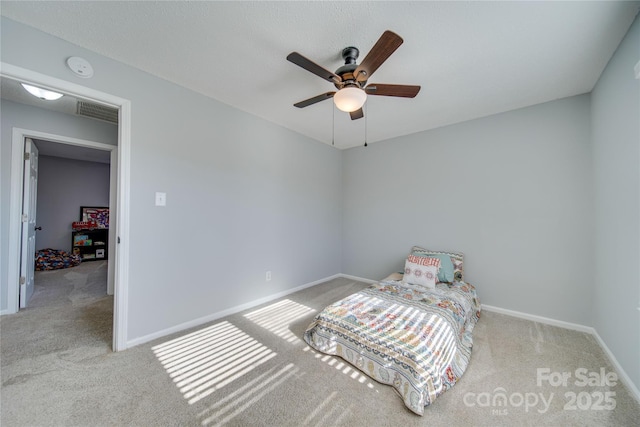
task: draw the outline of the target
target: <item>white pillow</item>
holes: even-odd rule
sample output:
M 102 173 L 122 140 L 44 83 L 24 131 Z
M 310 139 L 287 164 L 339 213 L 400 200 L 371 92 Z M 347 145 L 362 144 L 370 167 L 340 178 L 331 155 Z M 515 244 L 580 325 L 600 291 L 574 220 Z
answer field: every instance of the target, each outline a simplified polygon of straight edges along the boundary
M 432 265 L 425 265 L 412 262 L 410 259 L 406 259 L 403 280 L 403 281 L 410 284 L 415 285 L 423 286 L 430 289 L 434 289 L 435 288 L 438 271 L 438 266 Z

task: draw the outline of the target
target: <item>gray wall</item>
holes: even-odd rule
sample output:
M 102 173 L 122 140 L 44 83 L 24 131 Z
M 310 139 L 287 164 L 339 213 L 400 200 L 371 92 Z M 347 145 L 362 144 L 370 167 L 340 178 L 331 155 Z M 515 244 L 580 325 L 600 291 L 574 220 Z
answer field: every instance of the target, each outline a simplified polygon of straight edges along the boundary
M 638 267 L 638 188 L 628 181 L 638 182 L 638 136 L 630 127 L 637 129 L 638 106 L 626 96 L 638 96 L 638 88 L 626 78 L 617 83 L 618 73 L 630 73 L 637 56 L 638 23 L 634 25 L 595 90 L 592 108 L 589 95 L 569 98 L 341 152 L 210 99 L 2 17 L 2 61 L 132 100 L 130 281 L 128 339 L 133 339 L 340 272 L 378 279 L 399 268 L 411 244 L 465 252 L 467 280 L 477 285 L 484 304 L 596 327 L 632 379 L 638 384 L 638 320 L 627 309 L 638 304 L 638 275 L 622 273 Z M 1 159 L 1 235 L 6 237 L 10 148 L 3 116 Z M 92 80 L 77 80 L 63 65 L 69 55 L 84 56 L 97 70 Z M 167 191 L 167 207 L 158 208 L 153 205 L 155 191 Z M 273 270 L 273 281 L 265 283 L 264 271 Z M 5 272 L 6 246 L 2 243 L 2 267 Z M 632 328 L 633 338 L 621 331 L 621 325 Z M 2 296 L 6 295 L 6 275 L 2 275 Z M 625 312 L 618 312 L 618 301 L 625 301 Z
M 347 274 L 376 279 L 402 268 L 406 256 L 412 245 L 421 245 L 430 249 L 464 252 L 466 280 L 477 286 L 481 301 L 485 304 L 584 325 L 592 325 L 593 256 L 592 171 L 589 125 L 590 104 L 588 95 L 581 95 L 383 142 L 347 150 L 344 154 L 343 271 Z
M 58 113 L 48 110 L 3 100 L 0 104 L 0 136 L 1 140 L 0 149 L 0 273 L 0 312 L 6 310 L 8 306 L 7 301 L 8 236 L 9 224 L 9 205 L 10 193 L 12 133 L 14 127 L 113 145 L 117 145 L 117 127 L 112 124 L 81 117 Z M 2 60 L 5 61 L 4 52 L 6 44 L 6 39 L 2 37 Z
M 110 169 L 109 164 L 46 156 L 41 155 L 38 162 L 39 166 L 38 172 L 37 225 L 43 228 L 36 234 L 36 249 L 50 248 L 71 251 L 71 242 L 72 222 L 79 220 L 81 206 L 109 207 Z
M 130 212 L 130 258 L 128 302 L 128 339 L 133 340 L 190 321 L 339 273 L 341 269 L 341 152 L 335 149 L 206 97 L 2 17 L 1 34 L 2 61 L 128 99 L 132 106 Z M 96 74 L 90 79 L 78 79 L 65 67 L 65 59 L 72 55 L 84 57 L 92 64 Z M 10 150 L 3 136 L 2 145 L 3 189 Z M 155 191 L 167 192 L 167 207 L 154 207 Z M 2 236 L 7 232 L 5 195 L 2 191 Z M 272 270 L 272 281 L 265 282 L 266 270 Z M 4 277 L 3 291 L 6 296 L 6 281 Z
M 596 330 L 635 384 L 640 388 L 640 283 L 640 81 L 634 78 L 633 67 L 640 59 L 640 21 L 638 17 L 605 69 L 592 93 L 592 132 L 595 185 L 595 291 L 593 319 Z

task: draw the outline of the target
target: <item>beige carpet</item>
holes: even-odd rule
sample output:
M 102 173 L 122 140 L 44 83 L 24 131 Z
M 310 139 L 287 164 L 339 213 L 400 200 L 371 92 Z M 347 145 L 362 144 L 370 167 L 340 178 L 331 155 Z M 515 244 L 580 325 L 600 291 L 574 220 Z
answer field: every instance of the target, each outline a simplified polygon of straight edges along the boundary
M 422 418 L 410 412 L 391 388 L 374 382 L 339 359 L 315 353 L 300 338 L 316 312 L 332 302 L 367 285 L 347 279 L 337 279 L 194 329 L 119 353 L 111 353 L 112 298 L 105 295 L 106 262 L 90 262 L 71 269 L 38 273 L 32 308 L 0 318 L 1 392 L 1 426 L 217 426 L 502 426 L 627 426 L 638 425 L 640 407 L 619 380 L 613 385 L 580 385 L 583 376 L 599 376 L 602 371 L 612 383 L 613 368 L 592 336 L 585 334 L 484 311 L 474 333 L 474 347 L 470 367 L 456 386 L 439 397 Z M 572 376 L 564 383 L 557 381 L 565 371 Z M 538 383 L 538 369 L 545 369 L 546 377 Z

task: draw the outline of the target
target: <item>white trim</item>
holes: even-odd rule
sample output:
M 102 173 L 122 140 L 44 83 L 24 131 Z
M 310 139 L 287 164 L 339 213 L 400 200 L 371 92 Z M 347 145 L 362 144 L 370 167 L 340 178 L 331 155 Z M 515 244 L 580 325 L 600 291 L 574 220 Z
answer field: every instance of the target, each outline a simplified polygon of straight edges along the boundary
M 59 92 L 63 92 L 83 99 L 87 99 L 103 105 L 119 108 L 123 103 L 129 103 L 128 100 L 87 87 L 79 85 L 74 83 L 20 67 L 4 62 L 0 62 L 0 74 L 1 76 L 16 80 L 43 88 Z
M 488 311 L 506 315 L 536 322 L 587 333 L 594 337 L 606 355 L 616 371 L 619 377 L 627 388 L 631 395 L 640 403 L 640 392 L 619 363 L 614 355 L 602 339 L 595 328 L 577 324 L 561 321 L 544 317 L 482 304 L 482 309 Z
M 483 304 L 481 306 L 483 310 L 511 316 L 549 325 L 592 334 L 595 332 L 594 328 L 578 324 L 562 321 L 544 317 L 497 307 Z
M 23 175 L 24 163 L 23 158 L 25 138 L 38 139 L 70 145 L 79 146 L 113 152 L 118 147 L 112 145 L 36 131 L 20 128 L 12 128 L 11 170 L 9 216 L 9 244 L 7 280 L 7 309 L 1 314 L 12 314 L 18 312 L 19 308 L 18 297 L 18 286 L 20 271 L 21 223 L 23 184 Z
M 117 151 L 118 146 L 104 143 L 70 137 L 20 128 L 13 128 L 13 136 L 20 135 L 28 135 L 26 136 L 33 139 L 46 140 L 52 142 L 75 146 L 79 146 L 106 151 Z
M 117 239 L 119 235 L 121 240 L 116 249 L 114 258 L 115 268 L 113 351 L 126 350 L 127 336 L 128 291 L 129 283 L 129 211 L 130 159 L 131 129 L 131 110 L 130 101 L 116 96 L 10 64 L 0 61 L 0 76 L 16 80 L 59 92 L 67 93 L 76 97 L 112 107 L 119 108 L 118 166 L 117 211 L 115 215 Z M 17 277 L 14 267 L 19 260 L 15 242 L 19 239 L 19 234 L 13 225 L 19 223 L 20 212 L 16 215 L 14 207 L 21 200 L 21 194 L 12 184 L 10 198 L 10 214 L 8 268 L 8 304 L 18 304 L 15 285 Z M 16 155 L 12 153 L 11 176 L 12 183 L 16 181 L 16 173 L 22 169 L 21 164 L 16 164 Z M 7 309 L 2 314 L 12 313 L 11 309 Z M 18 178 L 21 187 L 22 178 Z M 30 131 L 31 135 L 38 133 Z
M 337 274 L 318 280 L 290 289 L 258 299 L 248 303 L 243 304 L 193 320 L 131 340 L 126 343 L 130 347 L 135 346 L 185 330 L 202 325 L 209 322 L 237 313 L 274 300 L 304 289 L 341 277 L 347 277 L 340 274 Z
M 120 104 L 119 115 L 119 146 L 118 171 L 118 181 L 116 209 L 116 213 L 118 220 L 116 234 L 116 247 L 117 261 L 115 269 L 114 312 L 113 343 L 113 350 L 117 352 L 127 349 L 129 277 L 129 262 L 130 258 L 129 245 L 129 230 L 130 220 L 129 213 L 130 191 L 130 157 L 131 135 L 131 106 L 129 101 L 124 101 Z
M 356 276 L 341 274 L 337 275 L 342 278 L 363 282 L 370 284 L 378 283 L 379 281 L 368 279 L 363 278 Z
M 110 210 L 116 212 L 117 210 L 117 202 L 118 164 L 118 150 L 116 145 L 115 149 L 110 152 L 109 187 L 109 204 Z M 115 258 L 116 250 L 117 228 L 117 223 L 113 222 L 115 226 L 110 226 L 108 232 L 108 245 L 107 252 Z M 115 276 L 115 262 L 108 263 L 107 274 L 107 295 L 114 296 Z
M 608 357 L 617 372 L 619 377 L 626 386 L 634 398 L 640 403 L 640 391 L 637 387 L 632 381 L 626 373 L 615 357 L 611 351 L 594 328 L 593 333 L 595 338 L 598 342 Z
M 21 229 L 21 221 L 23 181 L 22 175 L 23 169 L 22 153 L 24 149 L 24 139 L 20 140 L 15 129 L 12 135 L 12 147 L 10 181 L 9 214 L 9 221 L 7 281 L 7 304 L 6 313 L 10 314 L 18 312 L 19 308 L 18 296 L 20 267 Z

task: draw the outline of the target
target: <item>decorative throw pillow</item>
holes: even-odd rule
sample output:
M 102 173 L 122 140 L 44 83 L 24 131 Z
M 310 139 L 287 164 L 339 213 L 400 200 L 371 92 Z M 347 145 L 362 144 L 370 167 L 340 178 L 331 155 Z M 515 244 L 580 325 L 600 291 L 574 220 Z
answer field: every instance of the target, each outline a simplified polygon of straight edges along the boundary
M 410 284 L 415 285 L 423 286 L 427 288 L 434 289 L 438 272 L 438 267 L 434 265 L 424 265 L 424 263 L 417 263 L 411 262 L 409 258 L 405 261 L 405 267 L 403 281 Z
M 451 283 L 454 279 L 454 267 L 450 257 L 444 254 L 432 253 L 427 254 L 423 253 L 416 252 L 412 252 L 409 256 L 429 258 L 433 258 L 438 259 L 441 263 L 437 276 L 437 282 Z
M 407 259 L 408 260 L 413 263 L 422 265 L 427 266 L 434 266 L 440 269 L 441 265 L 441 261 L 439 258 L 435 257 L 428 257 L 413 255 L 410 254 Z
M 461 253 L 438 251 L 432 251 L 418 246 L 414 246 L 411 251 L 412 255 L 427 257 L 438 257 L 442 262 L 438 277 L 439 281 L 443 282 L 464 281 L 464 276 L 463 267 L 464 255 Z

